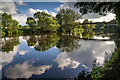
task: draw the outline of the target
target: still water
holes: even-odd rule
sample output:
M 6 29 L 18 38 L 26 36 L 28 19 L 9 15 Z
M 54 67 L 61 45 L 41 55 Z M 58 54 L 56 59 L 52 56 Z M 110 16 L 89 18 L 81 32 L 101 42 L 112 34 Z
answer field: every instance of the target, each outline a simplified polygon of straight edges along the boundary
M 40 35 L 26 36 L 12 37 L 8 37 L 2 38 L 2 51 L 0 54 L 2 57 L 1 61 L 2 65 L 1 67 L 0 65 L 0 71 L 2 71 L 2 77 L 5 78 L 50 78 L 73 78 L 79 74 L 82 70 L 89 71 L 91 71 L 93 64 L 95 64 L 98 66 L 103 66 L 106 57 L 110 57 L 114 51 L 115 49 L 115 45 L 114 41 L 110 40 L 109 41 L 109 37 L 104 37 L 97 35 L 95 35 L 91 38 L 93 39 L 88 39 L 76 38 L 72 36 L 59 36 L 55 34 L 49 35 L 51 34 L 47 35 Z

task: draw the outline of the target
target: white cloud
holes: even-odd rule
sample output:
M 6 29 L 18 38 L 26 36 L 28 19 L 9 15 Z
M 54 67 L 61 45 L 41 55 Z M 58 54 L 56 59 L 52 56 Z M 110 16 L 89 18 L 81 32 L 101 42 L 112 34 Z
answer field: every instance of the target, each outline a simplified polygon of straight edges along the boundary
M 62 70 L 63 69 L 66 67 L 73 68 L 77 68 L 80 64 L 86 68 L 89 68 L 87 69 L 91 70 L 94 59 L 95 61 L 96 59 L 96 63 L 98 66 L 102 66 L 104 62 L 105 58 L 105 53 L 108 53 L 108 56 L 111 56 L 112 54 L 113 51 L 114 53 L 115 46 L 114 41 L 103 41 L 105 42 L 101 41 L 91 41 L 87 40 L 89 41 L 80 40 L 81 47 L 76 50 L 69 53 L 66 52 L 59 54 L 55 60 L 55 62 L 59 63 L 58 64 L 58 68 L 59 66 Z
M 24 4 L 22 0 L 20 0 L 16 2 L 19 6 L 26 5 L 27 5 L 25 2 Z
M 13 1 L 14 0 L 7 0 L 11 2 L 0 2 L 0 12 L 5 13 L 3 12 L 10 14 L 17 14 L 17 9 Z
M 57 14 L 53 12 L 49 12 L 49 14 L 55 17 L 56 15 Z
M 59 6 L 60 7 L 55 8 L 56 11 L 60 11 L 60 9 L 64 9 L 68 8 L 73 10 L 77 12 L 79 12 L 79 9 L 75 8 L 74 6 L 75 2 L 62 2 L 64 3 Z
M 90 13 L 83 15 L 81 19 L 78 20 L 81 22 L 82 22 L 86 19 L 90 20 L 94 22 L 101 22 L 106 21 L 107 22 L 112 20 L 115 19 L 115 14 L 109 12 L 106 16 L 99 15 L 98 13 Z M 60 7 L 55 8 L 56 11 L 60 11 L 60 9 L 64 9 L 68 8 L 73 10 L 77 12 L 81 15 L 80 11 L 79 13 L 79 8 L 75 8 L 74 6 L 75 2 L 73 1 L 74 2 L 70 2 L 67 0 L 66 1 L 60 0 L 60 1 L 64 3 L 59 6 Z
M 12 61 L 18 50 L 18 46 L 15 46 L 12 52 L 11 50 L 9 53 L 3 52 L 0 54 L 1 57 L 2 55 L 2 59 L 0 61 L 2 63 L 10 63 Z
M 30 51 L 24 51 L 23 50 L 19 51 L 20 56 L 21 55 L 24 55 Z
M 62 71 L 65 67 L 76 68 L 79 66 L 80 62 L 72 60 L 71 59 L 67 54 L 68 53 L 61 53 L 61 55 L 60 53 L 54 61 L 58 63 L 58 67 L 62 69 Z
M 12 18 L 18 21 L 20 25 L 25 25 L 27 20 L 27 15 L 26 14 L 24 15 L 16 14 L 12 16 Z
M 83 19 L 78 20 L 82 22 L 86 19 L 87 19 L 94 22 L 101 22 L 105 21 L 108 22 L 114 19 L 115 19 L 115 14 L 111 13 L 109 13 L 105 16 L 101 16 L 97 14 L 92 13 L 88 14 L 87 14 L 83 16 Z M 94 16 L 95 14 L 95 18 Z
M 45 71 L 50 69 L 51 67 L 52 69 L 52 65 L 46 65 L 38 66 L 34 66 L 31 64 L 28 63 L 30 62 L 25 62 L 22 64 L 17 64 L 13 66 L 8 67 L 5 71 L 5 73 L 8 79 L 9 78 L 28 78 L 32 76 L 33 74 L 36 75 L 40 75 L 44 73 L 45 73 Z
M 21 25 L 25 25 L 27 19 L 27 15 L 22 15 L 18 14 L 17 9 L 13 1 L 14 0 L 7 0 L 11 2 L 0 2 L 0 13 L 4 13 L 11 14 L 13 19 L 17 20 Z M 22 6 L 22 3 L 21 4 Z
M 61 2 L 77 2 L 77 0 L 58 0 Z
M 12 0 L 8 0 L 11 2 L 1 2 L 0 5 L 1 5 L 0 8 L 0 13 L 4 13 L 5 12 L 12 15 L 12 18 L 18 21 L 20 25 L 26 25 L 27 17 L 33 16 L 34 14 L 35 13 L 40 11 L 41 12 L 45 12 L 53 16 L 56 16 L 56 13 L 52 12 L 48 12 L 48 10 L 44 9 L 45 10 L 35 9 L 31 9 L 33 8 L 28 9 L 27 13 L 23 15 L 19 14 L 18 15 L 17 9 L 13 1 Z M 22 5 L 28 5 L 24 3 L 20 0 L 17 2 L 17 4 Z
M 44 12 L 49 14 L 55 17 L 56 15 L 56 13 L 54 12 L 49 12 L 48 10 L 44 9 L 43 10 L 37 9 L 29 8 L 27 14 L 29 16 L 33 16 L 35 14 L 33 13 L 40 12 Z

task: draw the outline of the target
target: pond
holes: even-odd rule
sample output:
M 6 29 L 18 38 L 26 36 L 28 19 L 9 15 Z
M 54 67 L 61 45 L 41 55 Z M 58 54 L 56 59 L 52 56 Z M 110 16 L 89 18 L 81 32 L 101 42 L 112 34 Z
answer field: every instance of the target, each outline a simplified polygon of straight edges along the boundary
M 2 78 L 48 78 L 73 78 L 79 74 L 80 72 L 84 70 L 89 72 L 92 70 L 93 64 L 96 64 L 98 66 L 103 66 L 106 58 L 110 58 L 116 47 L 114 40 L 107 36 L 101 37 L 105 34 L 101 35 L 95 35 L 91 37 L 93 38 L 87 38 L 75 37 L 71 35 L 65 35 L 49 34 L 45 34 L 43 35 L 32 35 L 22 36 L 10 37 L 6 37 L 2 38 L 2 51 L 0 54 L 2 57 L 1 61 L 2 63 L 2 67 L 1 65 L 0 69 L 2 72 Z

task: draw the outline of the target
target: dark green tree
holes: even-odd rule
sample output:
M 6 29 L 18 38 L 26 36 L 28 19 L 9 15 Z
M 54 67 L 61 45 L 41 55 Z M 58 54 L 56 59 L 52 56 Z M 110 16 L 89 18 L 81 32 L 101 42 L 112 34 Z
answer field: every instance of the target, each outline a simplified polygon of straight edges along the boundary
M 34 18 L 37 19 L 37 28 L 38 26 L 41 30 L 46 31 L 57 31 L 57 30 L 60 26 L 58 23 L 57 19 L 54 17 L 44 12 L 38 12 L 34 14 Z
M 79 40 L 74 37 L 68 36 L 64 36 L 66 37 L 61 37 L 59 41 L 57 43 L 56 47 L 59 48 L 60 51 L 63 52 L 70 52 L 80 47 L 82 45 L 78 44 L 78 42 Z
M 18 33 L 19 25 L 18 21 L 12 19 L 12 16 L 7 14 L 8 13 L 3 13 L 2 16 L 2 22 L 1 20 L 2 25 L 2 29 L 3 33 L 10 35 L 8 34 L 17 34 Z
M 80 15 L 74 11 L 70 9 L 66 8 L 68 9 L 61 9 L 56 16 L 56 18 L 57 18 L 59 23 L 63 28 L 62 29 L 68 30 L 70 33 L 70 31 L 73 26 L 72 26 L 76 20 L 78 20 L 80 17 Z
M 28 25 L 33 32 L 35 32 L 36 28 L 36 21 L 33 19 L 35 18 L 29 17 L 28 16 L 26 24 L 28 24 Z
M 120 2 L 77 2 L 75 5 L 76 8 L 79 8 L 81 14 L 82 12 L 83 16 L 84 14 L 91 13 L 99 13 L 101 15 L 105 15 L 109 12 L 112 12 L 116 14 L 116 20 L 119 25 L 120 23 L 120 14 L 119 16 L 120 10 Z
M 2 16 L 2 25 L 3 29 L 4 29 L 10 26 L 12 22 L 12 16 L 7 14 L 8 13 L 3 13 Z

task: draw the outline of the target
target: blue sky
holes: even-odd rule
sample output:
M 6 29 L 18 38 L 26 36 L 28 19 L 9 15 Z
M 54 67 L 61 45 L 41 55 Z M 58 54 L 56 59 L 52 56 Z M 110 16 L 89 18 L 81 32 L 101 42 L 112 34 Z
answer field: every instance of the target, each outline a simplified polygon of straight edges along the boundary
M 27 5 L 19 5 L 15 2 L 17 8 L 20 13 L 21 14 L 25 14 L 29 8 L 38 9 L 42 10 L 45 9 L 49 11 L 49 12 L 53 12 L 57 13 L 58 12 L 54 9 L 58 7 L 62 4 L 64 3 L 58 2 L 25 2 L 23 3 Z
M 54 0 L 54 2 L 37 2 L 31 1 L 33 2 L 26 2 L 29 0 L 18 0 L 15 2 L 12 1 L 14 0 L 7 0 L 8 2 L 1 3 L 3 4 L 0 7 L 0 12 L 4 13 L 5 12 L 12 15 L 12 18 L 16 20 L 21 24 L 19 25 L 26 25 L 27 16 L 28 17 L 30 17 L 34 15 L 34 13 L 39 12 L 37 11 L 44 12 L 45 12 L 55 17 L 58 11 L 61 9 L 69 8 L 79 13 L 79 9 L 75 8 L 74 6 L 75 2 L 62 2 L 65 1 L 69 1 L 67 0 Z M 115 19 L 115 14 L 111 13 L 108 13 L 107 16 L 101 16 L 96 13 L 88 13 L 90 14 L 83 15 L 82 18 L 81 17 L 78 21 L 82 22 L 86 19 L 87 19 L 94 22 L 101 22 L 105 21 L 107 22 L 111 20 Z M 40 0 L 42 1 L 44 1 L 42 0 Z M 19 11 L 19 15 L 18 13 Z M 45 1 L 47 0 L 44 0 Z M 55 2 L 56 1 L 58 2 Z

